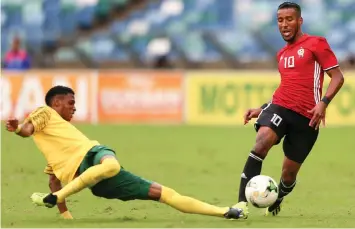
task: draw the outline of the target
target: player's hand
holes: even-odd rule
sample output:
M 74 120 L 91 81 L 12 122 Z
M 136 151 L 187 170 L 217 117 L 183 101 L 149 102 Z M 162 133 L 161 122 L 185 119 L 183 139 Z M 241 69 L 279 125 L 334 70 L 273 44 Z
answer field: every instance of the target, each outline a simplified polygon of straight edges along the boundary
M 260 108 L 256 108 L 252 109 L 248 109 L 244 115 L 244 125 L 248 123 L 252 118 L 257 118 L 261 112 L 263 110 Z
M 11 132 L 15 132 L 19 124 L 19 121 L 17 119 L 11 118 L 13 119 L 8 119 L 6 123 L 6 129 Z
M 317 130 L 322 122 L 323 122 L 323 126 L 325 126 L 325 117 L 327 105 L 323 102 L 322 101 L 318 103 L 313 109 L 308 111 L 309 113 L 313 114 L 313 116 L 309 124 L 309 126 L 313 127 Z

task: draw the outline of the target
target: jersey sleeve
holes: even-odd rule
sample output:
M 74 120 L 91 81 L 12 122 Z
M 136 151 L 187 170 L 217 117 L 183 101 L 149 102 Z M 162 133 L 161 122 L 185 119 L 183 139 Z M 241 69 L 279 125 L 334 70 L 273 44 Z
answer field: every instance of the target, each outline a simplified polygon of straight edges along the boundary
M 52 166 L 46 165 L 45 170 L 44 168 L 44 173 L 45 173 L 49 175 L 53 175 L 54 173 L 52 168 L 50 167 Z
M 317 43 L 314 52 L 315 56 L 317 60 L 321 66 L 324 71 L 326 71 L 339 66 L 338 61 L 335 55 L 331 49 L 326 39 L 324 38 L 320 38 Z
M 50 120 L 51 116 L 51 114 L 50 110 L 46 107 L 41 107 L 31 113 L 27 119 L 29 121 L 33 124 L 35 133 L 38 132 L 42 131 L 47 125 Z

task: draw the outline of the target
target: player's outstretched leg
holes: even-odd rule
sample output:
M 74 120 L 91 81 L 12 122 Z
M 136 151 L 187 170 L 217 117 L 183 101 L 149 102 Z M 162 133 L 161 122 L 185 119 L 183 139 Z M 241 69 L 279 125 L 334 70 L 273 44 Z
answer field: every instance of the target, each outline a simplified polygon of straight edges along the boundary
M 110 178 L 116 175 L 120 172 L 121 167 L 117 159 L 113 156 L 109 155 L 101 158 L 101 164 L 95 165 L 89 168 L 79 176 L 66 185 L 61 190 L 54 193 L 47 194 L 41 193 L 33 193 L 31 197 L 32 200 L 36 205 L 49 207 L 50 208 L 54 207 L 58 203 L 63 202 L 66 198 L 74 194 L 79 192 L 85 188 L 93 186 L 104 179 Z
M 194 214 L 206 215 L 210 216 L 223 217 L 227 219 L 236 219 L 243 218 L 242 210 L 234 207 L 220 207 L 209 204 L 196 199 L 191 197 L 182 195 L 175 191 L 175 190 L 168 187 L 162 186 L 156 183 L 153 183 L 149 191 L 149 195 L 152 200 L 157 200 L 170 206 L 181 212 L 185 213 Z
M 92 187 L 92 193 L 96 196 L 108 199 L 118 199 L 123 201 L 138 200 L 148 200 L 159 201 L 168 205 L 184 213 L 223 217 L 229 219 L 237 219 L 242 217 L 241 210 L 236 208 L 222 207 L 215 206 L 190 197 L 179 194 L 174 190 L 138 176 L 122 168 L 119 174 L 111 178 L 105 180 Z
M 284 197 L 291 193 L 294 188 L 296 184 L 296 178 L 299 170 L 301 166 L 301 164 L 291 160 L 286 157 L 285 156 L 283 164 L 282 173 L 282 174 L 279 185 L 279 193 L 278 198 L 274 204 L 266 209 L 266 211 L 265 215 L 270 215 L 275 216 L 279 214 L 281 210 L 282 204 Z
M 234 207 L 243 209 L 243 218 L 247 218 L 249 213 L 248 211 L 247 200 L 245 194 L 245 189 L 247 184 L 251 178 L 255 176 L 260 175 L 262 167 L 262 163 L 268 152 L 273 145 L 278 141 L 278 137 L 274 131 L 270 127 L 262 126 L 258 131 L 256 139 L 256 143 L 247 160 L 245 164 L 241 178 L 239 190 L 239 199 L 238 203 Z

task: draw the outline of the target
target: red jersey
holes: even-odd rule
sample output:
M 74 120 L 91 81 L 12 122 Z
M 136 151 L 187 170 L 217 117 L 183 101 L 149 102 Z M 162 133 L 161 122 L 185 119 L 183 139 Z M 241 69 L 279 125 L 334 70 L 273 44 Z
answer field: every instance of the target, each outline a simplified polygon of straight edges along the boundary
M 304 34 L 295 44 L 288 44 L 277 53 L 278 68 L 281 76 L 281 82 L 273 96 L 272 103 L 285 107 L 311 119 L 313 116 L 306 111 L 311 109 L 322 99 L 322 91 L 324 76 L 324 72 L 338 66 L 338 62 L 336 57 L 325 38 L 321 37 Z

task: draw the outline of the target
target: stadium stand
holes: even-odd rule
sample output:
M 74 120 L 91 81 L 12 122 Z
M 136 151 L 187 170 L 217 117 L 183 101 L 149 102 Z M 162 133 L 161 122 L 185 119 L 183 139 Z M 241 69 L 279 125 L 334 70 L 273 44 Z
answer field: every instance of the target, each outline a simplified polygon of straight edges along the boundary
M 223 67 L 264 66 L 263 62 L 269 65 L 274 61 L 275 51 L 285 44 L 279 35 L 276 23 L 276 7 L 283 1 L 275 0 L 152 0 L 147 1 L 141 0 L 1 0 L 1 52 L 2 58 L 11 45 L 11 41 L 14 36 L 21 37 L 36 66 L 47 67 L 67 67 L 74 63 L 73 67 L 123 67 L 127 66 L 142 67 L 151 66 L 157 58 L 164 56 L 178 67 Z M 353 0 L 295 0 L 303 6 L 304 28 L 306 32 L 326 37 L 340 60 L 345 61 L 355 54 L 355 5 Z

